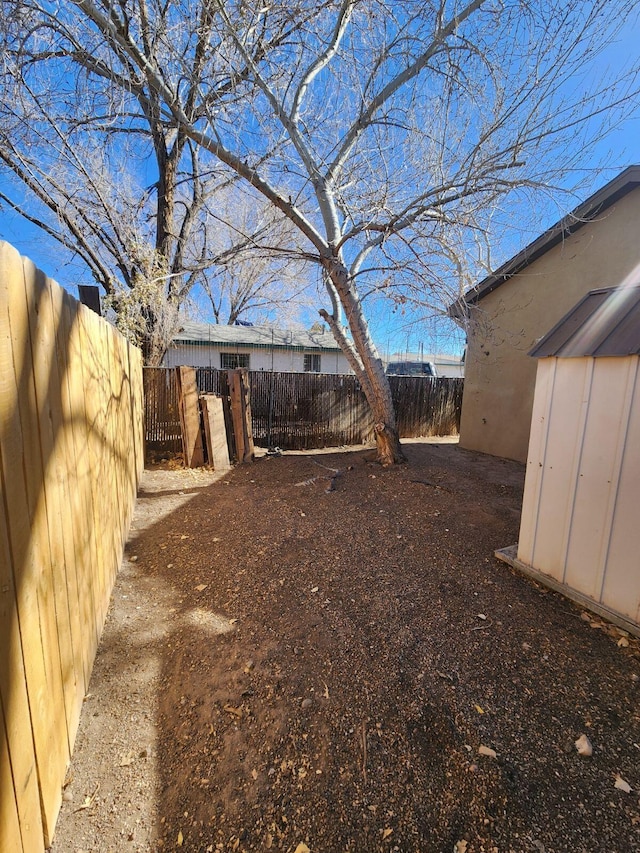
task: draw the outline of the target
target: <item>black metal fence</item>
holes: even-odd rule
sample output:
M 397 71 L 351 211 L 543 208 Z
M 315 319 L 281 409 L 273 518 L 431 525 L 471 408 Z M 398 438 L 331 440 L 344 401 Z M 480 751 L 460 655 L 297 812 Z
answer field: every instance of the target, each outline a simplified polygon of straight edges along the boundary
M 259 446 L 286 449 L 307 449 L 365 443 L 373 438 L 373 421 L 363 392 L 356 376 L 306 373 L 273 373 L 265 371 L 251 371 L 249 375 L 254 443 Z M 390 383 L 397 415 L 399 431 L 402 438 L 458 434 L 459 430 L 463 385 L 463 379 L 398 376 L 390 376 Z M 180 427 L 174 370 L 166 368 L 144 368 L 147 449 L 153 452 L 181 452 Z M 199 392 L 227 395 L 227 372 L 209 368 L 199 368 L 196 373 Z
M 167 368 L 144 367 L 143 371 L 145 432 L 145 454 L 148 461 L 151 456 L 162 453 L 175 454 L 182 452 L 181 425 L 178 404 L 178 390 L 175 369 Z

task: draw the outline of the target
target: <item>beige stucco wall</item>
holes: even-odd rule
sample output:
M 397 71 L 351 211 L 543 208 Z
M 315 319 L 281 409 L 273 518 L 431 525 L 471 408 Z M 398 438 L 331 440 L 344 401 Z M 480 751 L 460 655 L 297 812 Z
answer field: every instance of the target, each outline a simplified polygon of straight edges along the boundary
M 537 340 L 545 334 L 589 291 L 595 288 L 616 286 L 640 268 L 640 240 L 637 233 L 640 220 L 640 190 L 635 190 L 618 201 L 596 220 L 584 226 L 485 297 L 473 308 L 469 331 L 461 423 L 460 446 L 525 463 L 527 455 L 536 372 L 536 361 L 527 355 Z

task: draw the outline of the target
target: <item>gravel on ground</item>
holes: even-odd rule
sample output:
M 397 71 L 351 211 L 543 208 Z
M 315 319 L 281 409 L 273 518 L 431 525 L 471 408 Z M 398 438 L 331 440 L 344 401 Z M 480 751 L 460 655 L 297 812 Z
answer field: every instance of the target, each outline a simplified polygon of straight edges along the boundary
M 406 442 L 408 464 L 382 470 L 370 449 L 266 456 L 222 475 L 206 471 L 159 470 L 145 471 L 133 525 L 84 707 L 52 853 L 119 853 L 123 851 L 286 851 L 290 853 L 590 853 L 640 850 L 640 717 L 638 706 L 640 655 L 638 641 L 494 559 L 494 550 L 517 542 L 524 475 L 523 465 L 463 450 L 451 441 Z

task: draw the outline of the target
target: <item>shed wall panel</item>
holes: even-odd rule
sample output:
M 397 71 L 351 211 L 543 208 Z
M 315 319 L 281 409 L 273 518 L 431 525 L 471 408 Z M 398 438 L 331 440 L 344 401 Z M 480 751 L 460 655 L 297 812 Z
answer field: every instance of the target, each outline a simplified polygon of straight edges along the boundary
M 627 376 L 620 359 L 602 359 L 580 359 L 572 363 L 586 365 L 593 364 L 593 380 L 591 384 L 585 428 L 582 439 L 575 452 L 580 454 L 580 462 L 575 483 L 573 514 L 570 521 L 565 582 L 596 600 L 600 599 L 612 515 L 620 461 L 621 425 L 624 418 Z M 561 360 L 559 368 L 562 372 L 570 370 L 572 362 Z
M 547 358 L 539 361 L 517 560 L 548 576 L 613 613 L 640 625 L 640 427 L 640 358 L 634 355 L 623 358 Z
M 533 554 L 538 524 L 538 516 L 543 478 L 543 470 L 544 452 L 548 436 L 549 418 L 555 379 L 556 359 L 544 359 L 539 362 L 537 380 L 532 415 L 532 420 L 521 517 L 521 526 L 518 547 L 518 559 L 527 564 L 533 564 Z
M 580 445 L 588 398 L 588 388 L 590 381 L 590 365 L 583 361 L 574 361 L 566 364 L 566 369 L 556 371 L 553 393 L 549 409 L 547 438 L 538 461 L 542 477 L 533 550 L 533 563 L 542 571 L 564 583 L 567 533 L 573 508 L 575 489 L 575 481 L 572 474 L 576 466 L 575 452 Z
M 640 357 L 629 358 L 629 412 L 623 444 L 619 478 L 607 558 L 607 568 L 601 596 L 608 606 L 636 622 L 640 622 L 640 420 Z

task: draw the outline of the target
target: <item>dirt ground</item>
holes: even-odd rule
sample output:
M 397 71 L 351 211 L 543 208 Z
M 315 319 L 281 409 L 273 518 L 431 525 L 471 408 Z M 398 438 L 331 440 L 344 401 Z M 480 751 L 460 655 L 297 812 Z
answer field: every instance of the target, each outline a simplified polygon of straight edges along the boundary
M 461 450 L 454 442 L 407 442 L 408 465 L 385 470 L 374 464 L 372 450 L 265 457 L 218 478 L 210 472 L 146 471 L 133 527 L 86 700 L 52 853 L 143 851 L 234 851 L 448 853 L 626 853 L 640 849 L 640 653 L 637 641 L 497 562 L 492 552 L 517 541 L 524 469 L 521 465 Z M 586 734 L 594 754 L 581 757 L 574 742 Z

